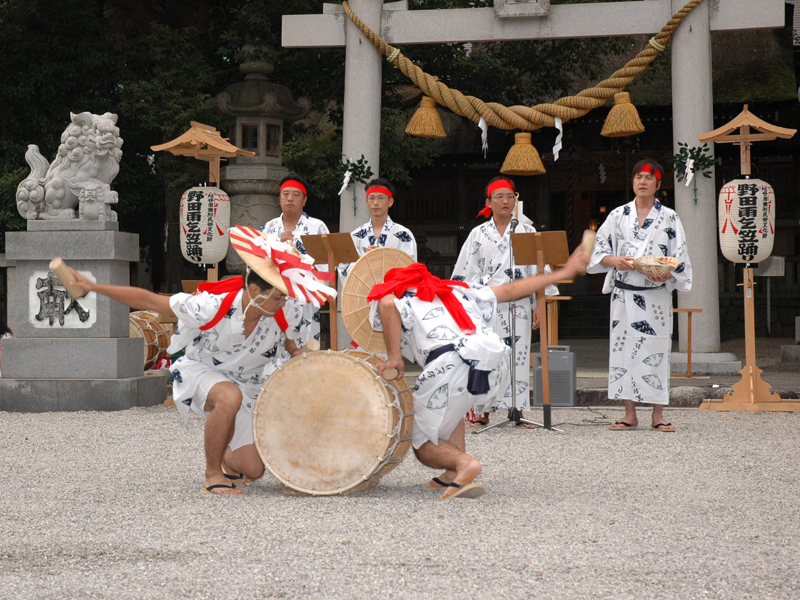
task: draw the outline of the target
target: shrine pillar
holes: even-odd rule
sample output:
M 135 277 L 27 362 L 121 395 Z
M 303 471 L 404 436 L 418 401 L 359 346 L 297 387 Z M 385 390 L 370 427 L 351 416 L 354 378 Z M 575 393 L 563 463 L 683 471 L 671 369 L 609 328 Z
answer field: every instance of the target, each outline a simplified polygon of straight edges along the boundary
M 345 90 L 343 108 L 343 155 L 357 161 L 363 154 L 372 170 L 374 178 L 379 175 L 380 130 L 382 86 L 382 57 L 380 53 L 351 20 L 347 19 L 346 36 Z M 351 231 L 371 218 L 364 199 L 364 184 L 356 183 L 341 194 L 340 232 Z M 374 31 L 380 31 L 383 2 L 378 0 L 350 0 L 350 6 L 363 22 Z M 354 192 L 356 197 L 355 206 L 353 200 Z
M 694 199 L 693 185 L 685 186 L 683 182 L 675 181 L 675 205 L 686 233 L 693 270 L 693 286 L 690 292 L 678 294 L 678 306 L 682 308 L 699 308 L 704 311 L 695 317 L 693 324 L 693 352 L 720 352 L 719 293 L 717 251 L 717 202 L 714 178 L 697 177 L 697 203 Z M 708 3 L 704 2 L 695 8 L 675 32 L 671 44 L 672 74 L 673 152 L 679 152 L 678 142 L 699 146 L 698 135 L 714 129 L 713 118 L 712 63 L 710 25 Z M 679 326 L 680 352 L 687 352 L 687 314 L 681 314 Z M 684 6 L 686 0 L 672 0 L 673 14 Z

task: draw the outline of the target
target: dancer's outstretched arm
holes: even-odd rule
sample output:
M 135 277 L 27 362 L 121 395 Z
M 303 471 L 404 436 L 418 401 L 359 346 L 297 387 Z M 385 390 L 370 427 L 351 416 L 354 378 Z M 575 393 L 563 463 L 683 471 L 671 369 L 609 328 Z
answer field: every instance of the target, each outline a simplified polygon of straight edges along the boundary
M 73 269 L 69 268 L 72 275 L 70 284 L 78 286 L 87 292 L 94 292 L 101 294 L 137 310 L 149 310 L 172 316 L 175 316 L 169 302 L 170 297 L 157 294 L 141 288 L 130 286 L 120 286 L 93 282 Z

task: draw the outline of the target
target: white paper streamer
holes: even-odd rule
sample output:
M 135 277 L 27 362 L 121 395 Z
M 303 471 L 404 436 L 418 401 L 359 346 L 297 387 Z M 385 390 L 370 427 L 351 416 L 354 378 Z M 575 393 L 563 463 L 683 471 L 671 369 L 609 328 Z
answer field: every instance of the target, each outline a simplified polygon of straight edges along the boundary
M 555 144 L 553 148 L 554 161 L 557 161 L 559 157 L 559 153 L 562 148 L 563 128 L 562 119 L 558 117 L 555 117 L 555 126 L 559 132 L 555 141 Z
M 349 186 L 351 177 L 352 176 L 352 172 L 353 171 L 349 170 L 344 174 L 343 184 L 337 195 L 342 195 Z
M 481 140 L 483 156 L 485 158 L 487 158 L 488 152 L 488 124 L 482 116 L 478 124 L 478 125 L 482 132 L 481 135 Z
M 606 180 L 607 179 L 605 166 L 601 163 L 599 166 L 599 172 L 600 184 L 604 184 Z
M 694 163 L 694 159 L 688 158 L 686 162 L 685 172 L 686 174 L 685 186 L 688 187 L 694 176 L 694 173 L 692 169 Z

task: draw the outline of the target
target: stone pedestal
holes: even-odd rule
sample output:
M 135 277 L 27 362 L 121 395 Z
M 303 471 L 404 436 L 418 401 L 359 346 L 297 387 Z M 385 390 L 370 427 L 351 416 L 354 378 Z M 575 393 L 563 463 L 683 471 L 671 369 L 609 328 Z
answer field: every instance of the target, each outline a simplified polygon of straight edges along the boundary
M 26 412 L 93 410 L 117 410 L 163 403 L 167 395 L 168 372 L 154 372 L 145 376 L 143 369 L 143 339 L 129 337 L 129 308 L 106 297 L 91 293 L 73 303 L 49 269 L 49 261 L 59 255 L 73 268 L 100 282 L 119 285 L 129 285 L 129 263 L 139 261 L 138 235 L 118 232 L 118 223 L 111 221 L 32 221 L 25 232 L 9 232 L 6 236 L 6 256 L 16 263 L 15 278 L 9 289 L 9 325 L 15 336 L 3 342 L 2 377 L 0 381 L 0 410 Z

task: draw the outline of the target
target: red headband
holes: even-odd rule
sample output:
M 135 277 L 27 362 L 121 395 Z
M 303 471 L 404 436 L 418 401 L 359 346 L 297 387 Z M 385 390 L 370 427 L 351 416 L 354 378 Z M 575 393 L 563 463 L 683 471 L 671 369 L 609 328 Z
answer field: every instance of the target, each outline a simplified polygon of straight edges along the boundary
M 380 193 L 384 194 L 388 197 L 393 199 L 393 195 L 391 191 L 385 187 L 379 186 L 374 186 L 366 189 L 366 194 L 367 198 L 371 193 Z
M 638 172 L 643 172 L 652 173 L 660 183 L 662 179 L 662 175 L 660 170 L 651 166 L 650 164 L 645 164 Z
M 482 216 L 488 219 L 492 217 L 492 212 L 491 208 L 487 205 L 479 212 L 477 216 Z
M 503 188 L 508 188 L 514 191 L 514 185 L 508 180 L 503 179 L 492 182 L 488 187 L 487 190 L 487 198 L 491 196 L 492 192 L 498 189 Z
M 302 192 L 304 196 L 307 196 L 307 191 L 304 185 L 300 181 L 290 179 L 286 181 L 281 185 L 280 190 L 282 190 L 288 187 L 297 188 Z

